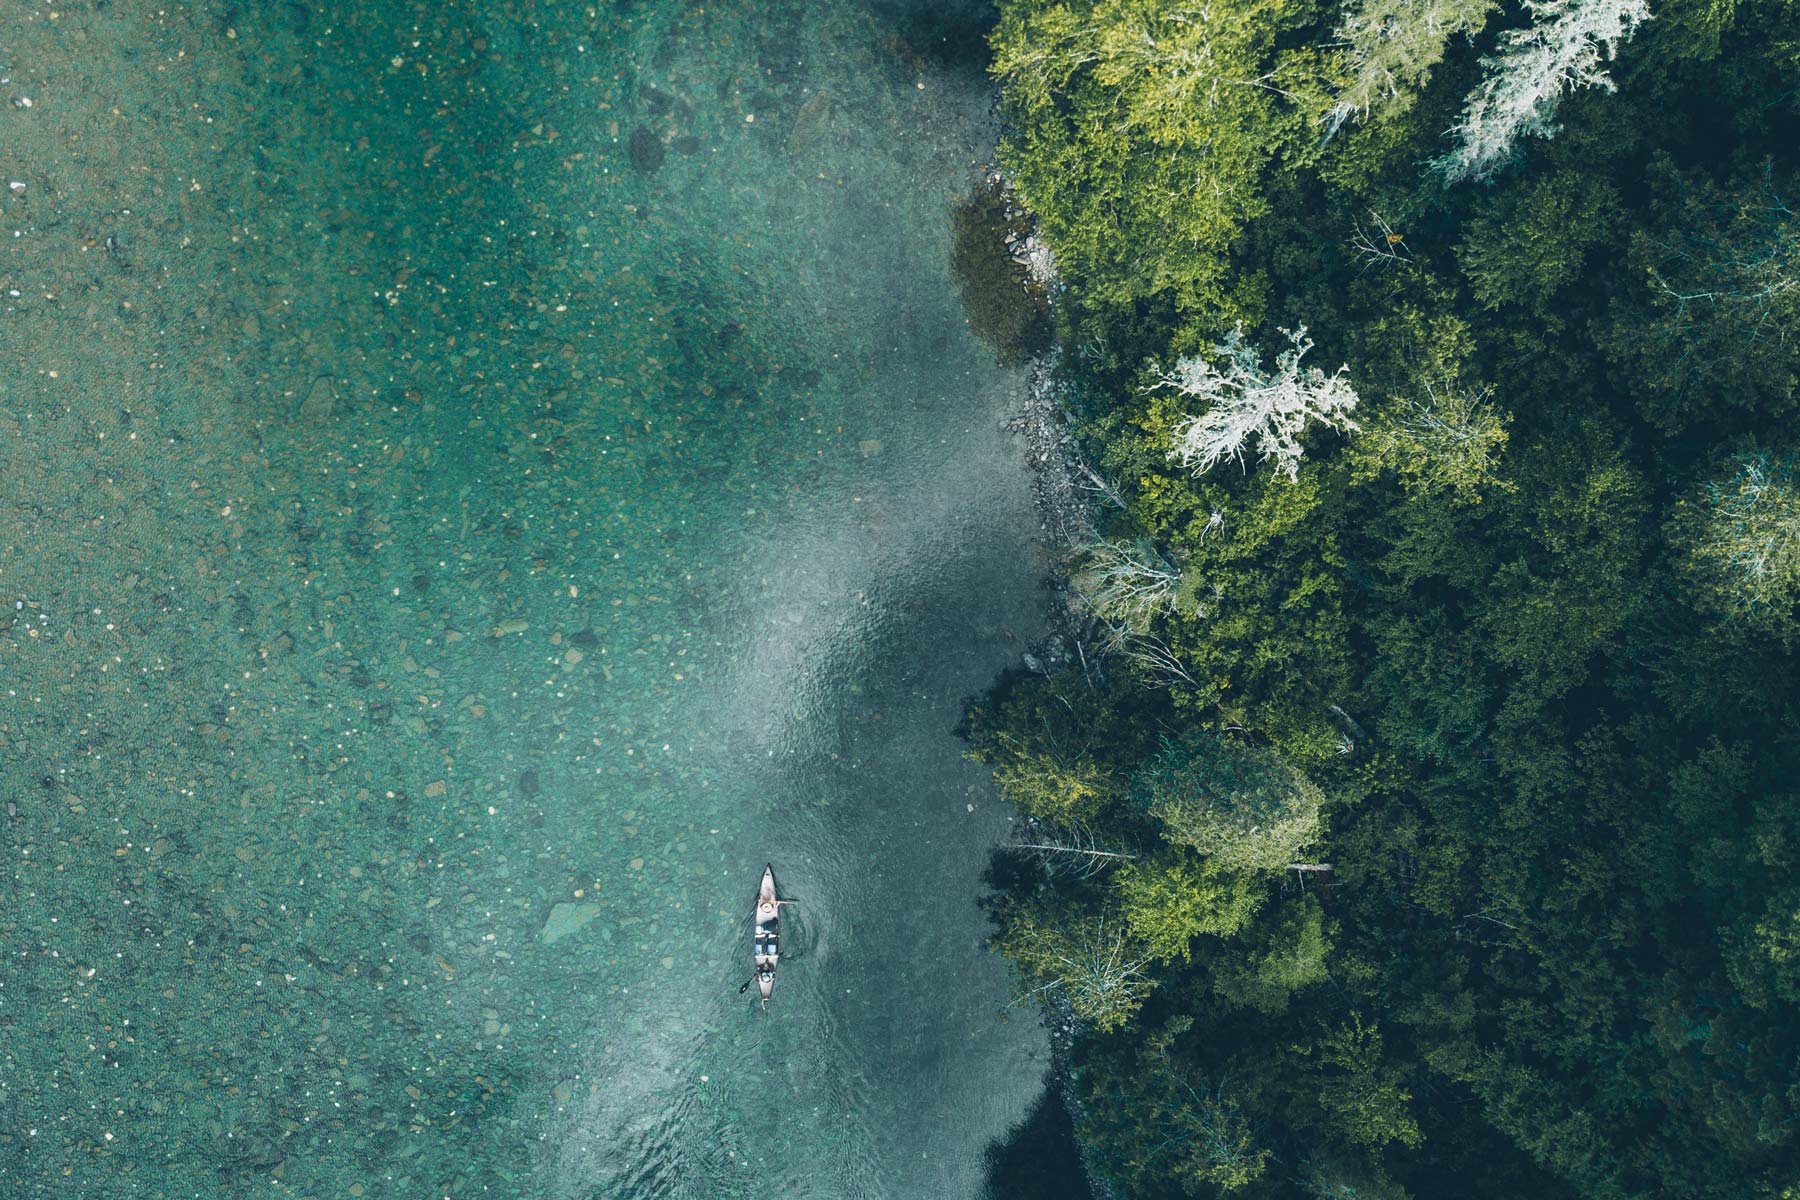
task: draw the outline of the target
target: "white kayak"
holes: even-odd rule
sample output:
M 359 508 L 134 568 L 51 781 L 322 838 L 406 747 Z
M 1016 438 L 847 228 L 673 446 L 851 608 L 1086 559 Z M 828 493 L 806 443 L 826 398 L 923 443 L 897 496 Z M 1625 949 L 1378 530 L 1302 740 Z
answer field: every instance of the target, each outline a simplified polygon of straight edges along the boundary
M 765 865 L 754 912 L 755 924 L 753 955 L 755 978 L 764 1008 L 771 996 L 780 955 L 779 942 L 780 906 L 789 902 L 778 898 L 771 865 Z

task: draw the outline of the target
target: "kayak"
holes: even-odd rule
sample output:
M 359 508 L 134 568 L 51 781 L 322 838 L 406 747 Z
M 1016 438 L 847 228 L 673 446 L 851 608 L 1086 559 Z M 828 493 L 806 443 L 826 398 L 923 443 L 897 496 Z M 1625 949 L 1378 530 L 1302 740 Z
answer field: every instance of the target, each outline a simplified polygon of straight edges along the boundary
M 781 900 L 777 896 L 772 866 L 766 865 L 762 878 L 755 908 L 755 926 L 753 956 L 755 975 L 763 1008 L 771 996 L 779 959 L 779 929 Z

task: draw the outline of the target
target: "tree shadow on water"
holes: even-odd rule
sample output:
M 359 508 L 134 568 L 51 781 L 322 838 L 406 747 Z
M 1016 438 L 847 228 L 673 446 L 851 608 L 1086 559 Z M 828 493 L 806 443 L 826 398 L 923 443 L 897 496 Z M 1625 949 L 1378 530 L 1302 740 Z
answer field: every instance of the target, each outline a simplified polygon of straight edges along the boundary
M 984 1153 L 986 1168 L 981 1200 L 1093 1200 L 1076 1144 L 1072 1121 L 1054 1089 L 1046 1087 L 1028 1114 L 1003 1137 L 990 1143 Z
M 1001 844 L 991 850 L 988 863 L 981 876 L 984 891 L 976 902 L 988 915 L 990 934 L 999 934 L 1004 928 L 1003 911 L 1007 900 L 1027 896 L 1044 881 L 1042 867 L 1026 853 Z
M 862 6 L 884 22 L 894 35 L 889 47 L 900 56 L 920 66 L 935 64 L 979 73 L 985 71 L 992 57 L 986 37 L 999 16 L 993 0 L 861 0 Z

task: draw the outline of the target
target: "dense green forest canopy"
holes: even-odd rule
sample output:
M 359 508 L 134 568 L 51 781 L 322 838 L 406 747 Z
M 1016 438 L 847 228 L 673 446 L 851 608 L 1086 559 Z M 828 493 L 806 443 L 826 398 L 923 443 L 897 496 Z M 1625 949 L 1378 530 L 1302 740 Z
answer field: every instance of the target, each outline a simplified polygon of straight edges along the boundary
M 999 904 L 1000 938 L 1025 994 L 1060 995 L 1087 1023 L 1076 1057 L 1080 1136 L 1122 1197 L 1800 1198 L 1800 432 L 1800 6 L 1783 0 L 1002 0 L 993 45 L 1010 128 L 1002 163 L 1060 262 L 1059 379 L 1090 463 L 1120 496 L 1069 571 L 1085 619 L 1084 668 L 1009 678 L 968 714 L 967 737 L 1030 825 L 1030 864 Z

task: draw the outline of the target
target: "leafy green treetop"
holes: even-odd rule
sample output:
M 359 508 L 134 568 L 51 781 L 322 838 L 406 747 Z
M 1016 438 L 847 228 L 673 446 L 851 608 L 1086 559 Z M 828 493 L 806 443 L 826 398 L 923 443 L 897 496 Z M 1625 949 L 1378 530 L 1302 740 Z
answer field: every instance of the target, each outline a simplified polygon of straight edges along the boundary
M 1166 743 L 1162 752 L 1137 778 L 1152 814 L 1160 820 L 1167 840 L 1190 847 L 1224 866 L 1241 871 L 1281 871 L 1288 867 L 1306 846 L 1318 838 L 1323 797 L 1318 787 L 1274 750 L 1220 737 L 1202 737 L 1186 743 Z
M 1331 1157 L 1316 1157 L 1303 1163 L 1299 1183 L 1305 1195 L 1316 1200 L 1408 1200 L 1406 1192 L 1382 1175 L 1372 1172 L 1363 1164 Z
M 1138 1009 L 1154 983 L 1148 972 L 1150 953 L 1122 920 L 1106 912 L 1096 914 L 1067 906 L 1015 905 L 1007 912 L 1007 927 L 998 944 L 1017 972 L 1015 1002 L 1023 1003 L 1052 990 L 1062 993 L 1077 1016 L 1101 1033 L 1122 1026 Z
M 1422 1136 L 1410 1109 L 1411 1095 L 1403 1086 L 1400 1073 L 1385 1061 L 1382 1036 L 1374 1024 L 1365 1025 L 1359 1013 L 1352 1012 L 1347 1023 L 1323 1037 L 1317 1047 L 1322 1074 L 1319 1099 L 1335 1113 L 1353 1143 L 1376 1150 L 1393 1141 L 1416 1147 L 1422 1143 Z
M 1266 209 L 1259 182 L 1275 155 L 1304 146 L 1310 115 L 1326 106 L 1320 54 L 1304 49 L 1275 56 L 1276 37 L 1311 18 L 1311 5 L 1297 0 L 1250 0 L 1227 4 L 1153 0 L 1022 0 L 1004 5 L 995 33 L 993 73 L 1004 83 L 1013 134 L 1001 148 L 1001 157 L 1069 278 L 1091 302 L 1122 304 L 1165 295 L 1183 310 L 1217 315 L 1243 312 L 1246 305 L 1226 281 L 1230 248 L 1248 223 Z
M 1719 421 L 1735 434 L 1751 419 L 1761 428 L 1792 420 L 1800 395 L 1800 341 L 1791 334 L 1800 322 L 1800 219 L 1784 196 L 1796 187 L 1791 171 L 1769 161 L 1745 165 L 1724 181 L 1682 170 L 1667 155 L 1653 157 L 1644 173 L 1652 194 L 1650 215 L 1631 232 L 1627 253 L 1628 278 L 1636 284 L 1613 290 L 1611 318 L 1597 328 L 1602 348 L 1627 377 L 1630 392 L 1644 417 L 1670 433 Z
M 1680 503 L 1671 522 L 1671 537 L 1686 550 L 1686 570 L 1704 594 L 1731 612 L 1786 627 L 1800 594 L 1800 454 L 1760 450 L 1733 456 L 1721 476 L 1704 484 L 1697 495 Z
M 1509 414 L 1492 403 L 1488 389 L 1473 390 L 1450 379 L 1438 382 L 1421 381 L 1421 396 L 1407 397 L 1387 407 L 1373 420 L 1359 465 L 1359 473 L 1391 469 L 1409 494 L 1418 497 L 1442 493 L 1458 506 L 1479 503 L 1485 488 L 1494 484 L 1508 436 Z
M 1239 954 L 1223 955 L 1214 967 L 1213 988 L 1221 998 L 1236 1006 L 1251 1007 L 1272 1015 L 1284 1012 L 1293 993 L 1328 978 L 1326 960 L 1331 948 L 1331 932 L 1319 902 L 1309 895 L 1297 903 L 1284 904 L 1275 919 L 1263 922 L 1250 942 Z
M 1223 938 L 1235 934 L 1254 916 L 1266 896 L 1266 887 L 1247 874 L 1226 869 L 1214 860 L 1202 860 L 1187 850 L 1171 848 L 1151 861 L 1127 864 L 1115 878 L 1126 922 L 1156 959 L 1188 961 L 1194 937 L 1205 934 Z
M 996 739 L 997 749 L 993 756 L 994 777 L 1003 797 L 1023 814 L 1063 826 L 1083 820 L 1099 810 L 1113 795 L 1117 786 L 1105 767 L 1083 752 L 1061 753 L 1051 744 L 1033 744 L 1004 733 Z

